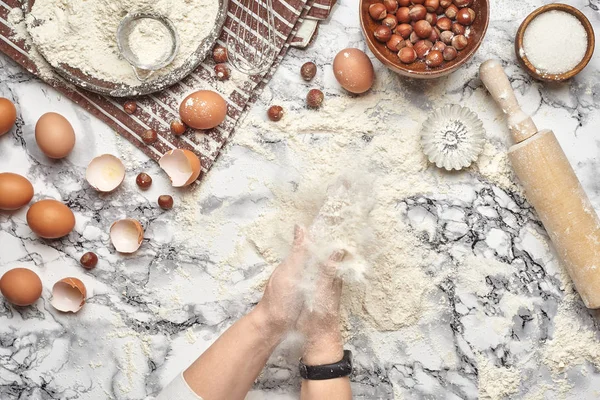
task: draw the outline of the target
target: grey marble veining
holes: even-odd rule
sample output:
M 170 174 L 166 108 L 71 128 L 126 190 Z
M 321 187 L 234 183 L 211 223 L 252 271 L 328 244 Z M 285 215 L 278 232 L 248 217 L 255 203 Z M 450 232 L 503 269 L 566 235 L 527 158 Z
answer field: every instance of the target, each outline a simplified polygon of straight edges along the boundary
M 100 122 L 5 58 L 0 56 L 0 95 L 14 100 L 20 112 L 16 130 L 0 138 L 0 171 L 11 171 L 27 176 L 35 186 L 35 199 L 50 197 L 64 200 L 76 214 L 77 228 L 66 237 L 52 242 L 39 239 L 27 228 L 24 210 L 0 213 L 0 273 L 20 265 L 37 271 L 45 284 L 42 299 L 30 308 L 17 308 L 0 299 L 0 400 L 77 399 L 145 399 L 158 391 L 214 341 L 218 335 L 254 305 L 261 295 L 257 287 L 264 279 L 266 262 L 252 251 L 232 269 L 223 269 L 223 262 L 234 250 L 242 235 L 238 228 L 259 218 L 272 194 L 262 183 L 249 193 L 247 181 L 257 177 L 263 182 L 279 178 L 280 166 L 234 141 L 200 188 L 194 189 L 195 205 L 177 208 L 191 195 L 171 188 L 156 164 Z M 420 340 L 406 340 L 404 332 L 372 332 L 359 317 L 350 318 L 355 334 L 347 345 L 355 353 L 354 393 L 356 399 L 465 399 L 488 398 L 479 391 L 479 354 L 484 354 L 497 367 L 518 365 L 522 375 L 519 391 L 510 398 L 591 399 L 600 394 L 600 376 L 594 366 L 584 362 L 563 374 L 570 388 L 564 392 L 540 361 L 540 350 L 554 332 L 553 320 L 564 294 L 557 262 L 533 209 L 521 196 L 477 177 L 462 185 L 460 199 L 439 193 L 397 199 L 397 217 L 408 222 L 421 242 L 441 256 L 426 272 L 430 277 L 451 266 L 466 253 L 512 265 L 511 272 L 486 278 L 487 292 L 474 294 L 457 280 L 447 279 L 437 287 L 430 300 L 446 304 L 436 321 L 420 327 Z M 597 125 L 600 121 L 600 60 L 597 55 L 582 74 L 567 84 L 548 85 L 534 81 L 516 65 L 512 41 L 519 24 L 528 13 L 545 2 L 541 0 L 508 1 L 492 0 L 491 24 L 484 45 L 464 70 L 438 83 L 395 79 L 380 95 L 400 90 L 425 111 L 435 107 L 428 93 L 443 90 L 447 100 L 475 106 L 481 86 L 476 74 L 479 64 L 490 57 L 502 58 L 523 107 L 541 126 L 553 128 L 597 209 L 600 203 Z M 286 143 L 276 135 L 256 127 L 251 121 L 264 119 L 264 111 L 274 98 L 303 108 L 295 99 L 309 87 L 295 85 L 300 64 L 311 58 L 323 71 L 311 85 L 324 88 L 326 97 L 341 95 L 329 67 L 336 52 L 343 47 L 365 47 L 358 21 L 356 0 L 341 0 L 327 23 L 322 24 L 317 42 L 308 50 L 292 50 L 239 129 L 255 130 L 265 146 L 283 158 L 288 156 Z M 252 399 L 294 399 L 298 394 L 297 347 L 291 339 L 276 352 L 248 398 Z M 39 116 L 48 111 L 60 112 L 72 122 L 77 133 L 77 149 L 64 161 L 50 161 L 39 152 L 34 139 L 34 127 Z M 127 165 L 127 180 L 114 194 L 98 195 L 83 179 L 89 159 L 103 153 L 119 154 Z M 89 296 L 85 308 L 77 315 L 61 315 L 49 305 L 52 284 L 65 276 L 77 276 L 85 282 Z M 118 255 L 108 241 L 108 228 L 113 221 L 126 216 L 140 220 L 146 230 L 144 245 L 134 256 Z M 478 110 L 491 140 L 508 144 L 504 122 L 488 98 Z M 195 215 L 208 220 L 216 213 L 232 222 L 213 229 L 200 230 L 184 238 L 176 235 Z M 600 26 L 599 1 L 568 0 L 586 14 L 596 28 Z M 596 314 L 577 304 L 577 322 L 596 331 L 600 326 Z M 96 251 L 102 261 L 94 271 L 84 271 L 77 262 L 85 251 Z M 155 178 L 152 188 L 143 192 L 137 189 L 134 177 L 143 170 Z M 167 213 L 154 205 L 159 194 L 174 194 L 176 207 Z M 528 300 L 527 307 L 509 311 L 508 300 L 514 295 Z M 499 334 L 493 323 L 514 313 L 506 334 Z M 377 77 L 393 74 L 375 61 Z M 533 387 L 547 387 L 544 397 L 534 397 Z

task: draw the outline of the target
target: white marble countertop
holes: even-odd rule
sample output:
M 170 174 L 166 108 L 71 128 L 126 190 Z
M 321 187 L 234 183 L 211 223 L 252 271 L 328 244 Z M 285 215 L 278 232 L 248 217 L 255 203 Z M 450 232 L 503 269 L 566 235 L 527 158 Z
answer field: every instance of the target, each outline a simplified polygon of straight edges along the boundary
M 297 167 L 310 158 L 301 149 L 326 149 L 344 153 L 365 152 L 372 156 L 380 136 L 398 135 L 400 146 L 378 149 L 398 161 L 398 180 L 407 179 L 410 146 L 429 110 L 446 103 L 464 104 L 478 113 L 488 133 L 487 160 L 504 157 L 509 141 L 505 121 L 477 79 L 478 65 L 490 57 L 502 59 L 525 111 L 531 113 L 539 126 L 553 128 L 596 207 L 600 207 L 600 186 L 597 182 L 600 62 L 597 55 L 582 74 L 567 84 L 536 83 L 516 65 L 512 37 L 527 14 L 546 2 L 541 0 L 506 1 L 491 0 L 491 24 L 482 48 L 465 68 L 447 78 L 432 82 L 412 82 L 390 72 L 373 58 L 378 81 L 368 95 L 351 97 L 336 84 L 330 67 L 335 53 L 345 47 L 366 48 L 358 23 L 356 0 L 341 0 L 327 23 L 321 25 L 317 41 L 307 50 L 292 50 L 240 127 L 228 149 L 198 189 L 183 191 L 171 189 L 157 165 L 109 128 L 0 55 L 0 95 L 13 100 L 19 108 L 17 128 L 0 138 L 0 170 L 23 174 L 33 182 L 37 199 L 49 197 L 65 201 L 77 216 L 75 232 L 57 241 L 40 240 L 26 227 L 26 208 L 14 213 L 0 213 L 0 274 L 19 265 L 38 272 L 44 284 L 43 297 L 32 307 L 19 309 L 0 299 L 0 399 L 143 399 L 157 392 L 213 342 L 219 334 L 254 305 L 271 268 L 246 228 L 276 209 L 277 184 L 301 185 Z M 433 283 L 426 300 L 428 315 L 382 327 L 351 307 L 346 312 L 347 345 L 355 354 L 354 394 L 357 399 L 473 399 L 477 398 L 584 399 L 600 397 L 600 350 L 597 315 L 583 307 L 555 257 L 535 214 L 510 179 L 481 163 L 462 174 L 442 174 L 426 164 L 418 171 L 424 178 L 438 183 L 434 190 L 396 195 L 397 219 L 411 229 L 418 244 L 437 255 L 437 262 L 421 267 L 424 279 Z M 296 366 L 297 342 L 290 340 L 276 352 L 248 398 L 255 399 L 297 399 L 299 380 Z M 34 126 L 40 114 L 57 111 L 69 119 L 77 132 L 76 150 L 64 161 L 51 161 L 41 154 L 34 141 Z M 104 152 L 121 156 L 129 172 L 124 185 L 111 195 L 99 195 L 83 181 L 88 160 Z M 52 284 L 67 275 L 81 278 L 89 291 L 87 305 L 77 315 L 60 314 L 49 305 Z M 108 228 L 113 221 L 126 216 L 140 219 L 146 229 L 143 247 L 133 256 L 118 255 L 108 241 Z M 319 112 L 304 109 L 304 96 L 310 87 L 324 87 L 326 106 Z M 600 27 L 599 1 L 566 0 L 586 14 L 596 27 Z M 265 109 L 276 102 L 287 108 L 286 118 L 277 125 L 266 121 Z M 310 85 L 298 76 L 300 64 L 315 60 L 320 72 Z M 92 272 L 81 269 L 78 259 L 86 251 L 96 251 L 101 261 Z M 135 176 L 145 170 L 155 179 L 151 189 L 143 193 L 135 186 Z M 155 206 L 157 196 L 169 193 L 175 197 L 175 208 L 167 213 Z M 409 295 L 397 292 L 383 299 L 402 308 Z M 387 280 L 403 280 L 401 269 Z M 262 226 L 266 236 L 283 232 L 268 232 L 274 226 Z M 381 279 L 375 265 L 369 279 Z M 482 268 L 470 260 L 488 260 Z

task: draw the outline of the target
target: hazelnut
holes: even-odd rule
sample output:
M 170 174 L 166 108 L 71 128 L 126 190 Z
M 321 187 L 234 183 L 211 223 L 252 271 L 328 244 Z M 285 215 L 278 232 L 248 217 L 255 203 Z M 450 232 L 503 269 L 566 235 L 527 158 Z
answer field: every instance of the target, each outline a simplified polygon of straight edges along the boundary
M 222 81 L 228 80 L 230 76 L 230 71 L 226 64 L 222 63 L 221 64 L 217 64 L 214 68 L 217 80 Z
M 472 5 L 473 1 L 474 0 L 455 0 L 453 1 L 456 6 L 460 8 L 466 7 L 470 7 Z
M 389 14 L 381 21 L 383 25 L 388 27 L 392 30 L 395 29 L 398 24 L 396 16 L 393 14 Z
M 409 40 L 405 40 L 404 42 L 404 46 L 401 45 L 400 48 L 406 47 L 413 48 L 414 46 L 414 44 Z
M 413 27 L 409 24 L 400 24 L 396 29 L 396 34 L 400 35 L 403 39 L 408 39 L 413 31 Z
M 456 16 L 456 18 L 457 22 L 463 25 L 468 26 L 472 24 L 474 22 L 476 15 L 474 10 L 470 8 L 466 7 L 459 10 Z
M 418 37 L 423 39 L 428 38 L 431 34 L 433 30 L 433 29 L 430 23 L 425 20 L 420 20 L 415 23 L 414 27 L 414 31 L 417 35 Z
M 410 35 L 408 40 L 413 44 L 419 41 L 420 39 L 416 33 L 416 32 L 413 31 Z
M 135 101 L 129 100 L 131 101 L 126 101 L 123 106 L 124 110 L 127 114 L 132 114 L 136 112 L 137 108 L 137 104 Z
M 440 6 L 445 9 L 449 7 L 452 3 L 453 5 L 453 0 L 440 0 Z
M 443 51 L 443 54 L 444 60 L 448 61 L 452 61 L 453 60 L 457 57 L 458 53 L 456 49 L 455 48 L 451 46 L 447 46 Z
M 407 7 L 411 5 L 411 0 L 398 0 L 399 7 Z
M 457 7 L 453 4 L 451 4 L 447 9 L 446 7 L 445 15 L 452 20 L 454 20 L 455 19 L 458 12 L 458 7 Z
M 320 108 L 324 100 L 324 96 L 323 92 L 318 89 L 311 89 L 308 93 L 306 98 L 307 104 L 309 108 L 317 109 Z
M 228 58 L 228 56 L 227 49 L 224 47 L 219 45 L 214 47 L 213 52 L 213 60 L 217 63 L 223 63 L 227 62 Z
M 158 136 L 155 130 L 151 129 L 147 130 L 141 134 L 141 138 L 144 143 L 146 144 L 150 144 L 154 143 L 158 140 Z
M 398 43 L 397 48 L 398 53 L 402 48 L 407 47 L 407 43 L 410 43 L 410 47 L 412 47 L 412 43 L 411 42 L 406 40 L 402 40 L 402 41 Z
M 437 22 L 437 15 L 433 13 L 428 13 L 425 18 L 425 20 L 431 24 L 433 26 L 435 26 Z
M 267 112 L 268 118 L 272 121 L 276 122 L 281 120 L 284 114 L 284 111 L 282 107 L 277 105 L 274 105 L 269 108 Z
M 140 173 L 136 178 L 136 184 L 142 189 L 146 189 L 150 187 L 152 183 L 152 179 L 148 174 L 144 173 Z
M 433 45 L 434 44 L 427 40 L 422 40 L 415 43 L 414 48 L 416 52 L 418 58 L 421 59 L 425 58 L 426 54 L 430 51 Z
M 438 19 L 436 25 L 441 31 L 446 31 L 450 30 L 452 25 L 452 21 L 447 17 L 442 17 Z
M 186 130 L 186 126 L 181 120 L 177 119 L 174 120 L 170 122 L 170 129 L 173 135 L 180 136 L 184 134 Z
M 410 9 L 407 7 L 400 7 L 396 13 L 396 17 L 398 21 L 398 23 L 410 23 L 411 21 L 410 14 Z
M 426 0 L 411 0 L 411 3 L 414 5 L 420 5 L 424 4 Z
M 172 196 L 168 195 L 162 195 L 158 197 L 158 204 L 162 209 L 167 210 L 171 209 L 173 206 L 174 202 Z
M 456 35 L 452 40 L 452 46 L 458 50 L 458 51 L 462 50 L 467 47 L 468 43 L 468 39 L 463 35 Z
M 81 265 L 86 269 L 94 269 L 98 262 L 98 258 L 96 254 L 92 252 L 88 252 L 84 254 L 83 254 L 80 260 Z
M 442 52 L 438 50 L 432 50 L 427 54 L 426 61 L 425 61 L 427 66 L 433 68 L 438 67 L 442 64 L 444 60 Z
M 315 63 L 311 62 L 307 62 L 302 65 L 302 66 L 300 70 L 300 73 L 302 77 L 305 81 L 311 81 L 315 76 L 317 71 L 317 67 Z
M 454 36 L 454 34 L 450 31 L 442 31 L 440 35 L 440 40 L 447 45 L 450 45 Z
M 374 37 L 379 41 L 382 42 L 386 42 L 391 38 L 392 32 L 390 28 L 384 25 L 380 25 L 375 29 L 374 33 Z
M 426 8 L 422 5 L 415 5 L 411 10 L 410 8 L 409 14 L 410 18 L 413 22 L 425 19 L 427 12 Z
M 446 47 L 446 45 L 445 43 L 441 41 L 436 41 L 438 42 L 435 42 L 431 50 L 434 51 L 438 51 L 443 52 Z
M 436 10 L 440 5 L 440 1 L 438 0 L 425 0 L 423 4 L 427 10 L 428 12 L 432 13 L 436 11 Z
M 400 50 L 399 55 L 401 62 L 408 64 L 415 62 L 417 58 L 417 55 L 414 49 L 410 47 L 405 47 Z
M 464 35 L 466 30 L 464 26 L 457 22 L 453 22 L 451 29 L 454 34 L 457 35 Z
M 397 0 L 384 0 L 383 3 L 386 8 L 388 13 L 394 13 L 396 12 L 398 8 L 398 4 Z
M 377 21 L 381 20 L 386 17 L 387 13 L 387 9 L 383 3 L 374 3 L 369 6 L 369 13 L 372 18 Z
M 436 15 L 440 15 L 444 14 L 444 8 L 440 6 L 439 8 L 438 6 L 438 10 L 437 8 L 435 12 Z
M 402 36 L 398 34 L 392 34 L 391 38 L 390 38 L 386 44 L 386 47 L 391 51 L 396 52 L 400 50 L 400 44 L 405 42 Z

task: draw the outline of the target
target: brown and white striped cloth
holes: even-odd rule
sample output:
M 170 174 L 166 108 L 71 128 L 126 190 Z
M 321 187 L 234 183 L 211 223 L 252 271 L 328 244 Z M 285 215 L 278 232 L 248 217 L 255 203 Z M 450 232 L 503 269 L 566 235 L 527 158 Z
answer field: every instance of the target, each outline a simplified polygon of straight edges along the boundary
M 128 99 L 114 98 L 97 94 L 68 84 L 58 77 L 44 80 L 79 105 L 106 123 L 150 157 L 156 161 L 166 152 L 175 148 L 186 148 L 197 154 L 201 160 L 203 171 L 201 177 L 210 169 L 234 131 L 238 121 L 271 78 L 290 46 L 302 47 L 307 45 L 315 33 L 317 29 L 301 29 L 303 23 L 327 18 L 335 0 L 273 0 L 279 53 L 269 71 L 262 76 L 247 76 L 241 81 L 223 83 L 216 80 L 214 76 L 212 57 L 208 57 L 196 70 L 181 81 L 169 88 L 154 94 L 137 98 L 138 111 L 130 116 L 123 111 L 123 104 Z M 222 93 L 228 104 L 228 114 L 225 121 L 218 127 L 210 130 L 187 133 L 179 137 L 172 135 L 170 131 L 170 122 L 178 116 L 179 103 L 186 94 L 200 89 L 210 89 Z M 36 76 L 41 77 L 35 64 L 29 56 L 29 49 L 24 40 L 16 40 L 7 20 L 11 8 L 21 8 L 24 2 L 32 0 L 0 0 L 0 50 Z M 229 0 L 228 14 L 218 42 L 224 46 L 236 19 L 233 11 L 243 5 L 237 0 Z M 155 129 L 160 139 L 150 146 L 144 144 L 139 136 L 148 129 Z M 265 24 L 261 17 L 251 14 L 253 19 L 259 24 Z

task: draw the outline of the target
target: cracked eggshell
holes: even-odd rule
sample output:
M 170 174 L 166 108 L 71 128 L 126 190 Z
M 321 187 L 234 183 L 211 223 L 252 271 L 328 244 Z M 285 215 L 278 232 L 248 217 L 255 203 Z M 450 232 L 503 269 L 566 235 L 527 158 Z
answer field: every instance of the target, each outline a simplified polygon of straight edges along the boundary
M 125 168 L 121 160 L 114 156 L 109 154 L 104 154 L 93 159 L 89 164 L 86 171 L 86 179 L 91 186 L 98 191 L 103 192 L 111 192 L 117 188 L 123 181 L 125 176 Z
M 133 253 L 138 250 L 142 243 L 144 236 L 144 231 L 140 222 L 134 219 L 123 219 L 113 223 L 110 229 L 110 239 L 113 245 L 118 252 L 128 254 Z
M 199 177 L 201 170 L 201 164 L 199 159 L 195 154 L 188 150 L 184 149 L 175 149 L 164 154 L 159 161 L 160 167 L 166 172 L 170 179 L 173 187 L 182 187 L 187 186 L 194 182 Z
M 76 313 L 82 308 L 85 303 L 86 295 L 86 288 L 82 281 L 73 277 L 68 277 L 56 282 L 52 290 L 52 296 L 51 305 L 59 311 Z

